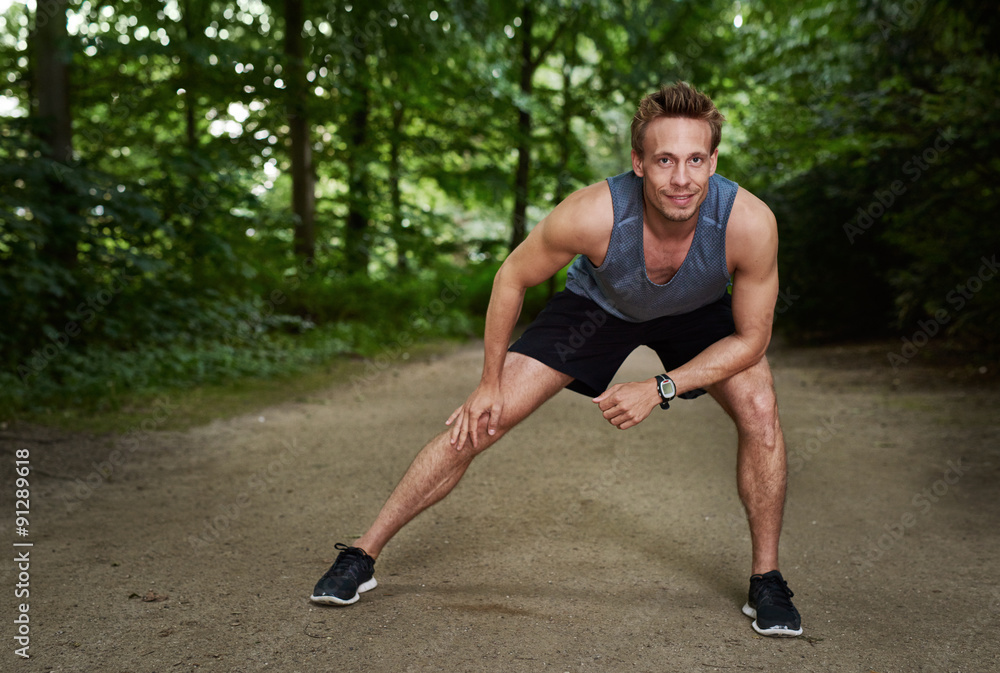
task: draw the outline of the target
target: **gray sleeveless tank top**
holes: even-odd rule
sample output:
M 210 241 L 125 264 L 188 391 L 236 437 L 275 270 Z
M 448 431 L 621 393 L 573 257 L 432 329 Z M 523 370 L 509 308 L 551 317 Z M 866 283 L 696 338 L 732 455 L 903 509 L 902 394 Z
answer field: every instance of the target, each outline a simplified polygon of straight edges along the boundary
M 695 232 L 688 252 L 680 268 L 666 284 L 653 283 L 646 273 L 643 239 L 643 180 L 632 171 L 607 179 L 613 200 L 614 222 L 607 253 L 601 266 L 596 268 L 586 255 L 579 255 L 568 270 L 566 290 L 587 297 L 618 318 L 631 322 L 641 322 L 660 317 L 688 313 L 718 300 L 725 294 L 730 281 L 725 252 L 726 228 L 738 187 L 737 183 L 718 175 L 710 177 L 707 196 L 701 205 Z

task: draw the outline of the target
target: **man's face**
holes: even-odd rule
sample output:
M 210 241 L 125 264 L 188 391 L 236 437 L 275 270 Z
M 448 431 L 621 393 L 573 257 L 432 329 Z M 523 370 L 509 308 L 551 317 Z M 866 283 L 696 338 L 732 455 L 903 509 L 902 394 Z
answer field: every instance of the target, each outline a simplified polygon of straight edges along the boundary
M 697 217 L 699 207 L 707 196 L 709 179 L 716 169 L 718 150 L 711 152 L 711 129 L 708 122 L 685 118 L 660 117 L 652 121 L 647 127 L 643 146 L 644 151 L 642 158 L 632 151 L 632 162 L 635 173 L 644 179 L 644 194 L 647 204 L 668 221 L 687 222 Z

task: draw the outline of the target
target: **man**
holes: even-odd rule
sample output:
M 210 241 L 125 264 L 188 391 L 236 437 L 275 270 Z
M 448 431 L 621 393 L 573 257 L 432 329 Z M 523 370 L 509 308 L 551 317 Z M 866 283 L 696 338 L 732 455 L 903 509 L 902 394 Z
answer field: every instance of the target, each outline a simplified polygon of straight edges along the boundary
M 577 191 L 556 207 L 508 257 L 496 275 L 486 320 L 484 368 L 479 386 L 447 420 L 450 429 L 431 440 L 416 457 L 367 532 L 349 547 L 339 543 L 340 556 L 314 588 L 313 602 L 345 606 L 376 585 L 372 566 L 385 544 L 412 518 L 450 493 L 474 458 L 565 386 L 592 397 L 609 423 L 623 430 L 642 422 L 658 405 L 666 409 L 675 397 L 692 398 L 708 391 L 735 422 L 738 432 L 738 491 L 747 512 L 752 542 L 752 574 L 745 614 L 754 619 L 753 629 L 766 636 L 801 635 L 800 616 L 790 600 L 792 595 L 778 569 L 778 549 L 786 482 L 786 456 L 766 354 L 778 289 L 776 221 L 765 203 L 715 172 L 723 118 L 707 95 L 680 81 L 644 98 L 632 123 L 632 171 Z M 546 280 L 573 260 L 565 292 L 558 293 L 516 343 L 508 348 L 525 290 Z M 659 356 L 666 372 L 642 381 L 607 386 L 624 359 L 638 345 L 649 345 Z M 568 336 L 589 320 L 593 327 L 582 343 Z

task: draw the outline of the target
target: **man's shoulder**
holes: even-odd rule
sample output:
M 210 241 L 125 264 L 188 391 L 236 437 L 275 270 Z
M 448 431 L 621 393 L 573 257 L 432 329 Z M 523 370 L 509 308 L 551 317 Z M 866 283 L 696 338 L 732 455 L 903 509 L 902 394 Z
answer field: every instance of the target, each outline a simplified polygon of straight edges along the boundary
M 769 207 L 760 199 L 744 188 L 740 187 L 735 199 L 727 228 L 726 249 L 731 271 L 735 268 L 756 264 L 758 260 L 773 257 L 777 252 L 778 238 L 776 220 Z
M 554 247 L 562 249 L 572 249 L 575 253 L 593 255 L 599 250 L 602 242 L 606 245 L 614 220 L 614 214 L 611 193 L 606 180 L 582 188 L 572 193 L 558 205 L 541 223 L 544 227 L 544 239 Z
M 729 228 L 735 228 L 735 233 L 745 232 L 750 233 L 759 232 L 763 229 L 769 229 L 775 226 L 775 218 L 772 212 L 765 202 L 743 187 L 739 187 L 734 200 L 730 217 Z
M 595 228 L 599 229 L 612 226 L 614 217 L 611 192 L 607 180 L 586 186 L 572 193 L 555 208 L 548 219 L 561 228 L 570 228 L 578 232 L 584 230 Z
M 575 210 L 580 210 L 582 214 L 588 214 L 599 216 L 603 214 L 611 217 L 612 198 L 608 180 L 606 179 L 579 189 L 568 196 L 562 203 L 570 205 Z M 608 213 L 593 212 L 602 209 L 607 209 Z

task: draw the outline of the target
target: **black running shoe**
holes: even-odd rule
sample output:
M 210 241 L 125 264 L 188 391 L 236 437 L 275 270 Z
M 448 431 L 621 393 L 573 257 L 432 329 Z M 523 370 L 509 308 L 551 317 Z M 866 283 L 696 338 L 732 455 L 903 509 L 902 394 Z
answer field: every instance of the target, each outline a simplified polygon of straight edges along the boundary
M 778 570 L 774 570 L 762 575 L 753 575 L 750 579 L 750 586 L 748 600 L 742 611 L 747 616 L 754 619 L 752 626 L 757 633 L 767 636 L 795 637 L 802 634 L 800 615 L 790 599 L 794 595 Z
M 375 560 L 362 549 L 338 543 L 334 547 L 341 551 L 331 568 L 326 572 L 315 586 L 311 599 L 315 603 L 330 605 L 350 605 L 359 599 L 359 594 L 375 588 L 378 582 L 372 577 Z

